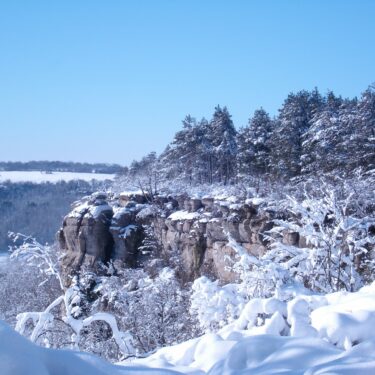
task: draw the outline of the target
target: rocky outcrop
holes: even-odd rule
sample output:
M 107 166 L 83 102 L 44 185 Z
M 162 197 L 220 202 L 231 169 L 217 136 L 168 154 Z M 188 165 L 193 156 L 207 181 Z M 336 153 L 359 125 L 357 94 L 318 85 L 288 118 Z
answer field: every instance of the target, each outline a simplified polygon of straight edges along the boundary
M 144 238 L 144 225 L 151 225 L 161 246 L 161 256 L 167 259 L 178 258 L 182 276 L 186 280 L 191 280 L 203 274 L 218 278 L 224 282 L 235 281 L 236 275 L 232 269 L 235 252 L 228 244 L 228 238 L 232 237 L 253 255 L 261 255 L 266 251 L 268 242 L 265 233 L 272 228 L 272 221 L 278 214 L 268 208 L 264 201 L 257 199 L 242 201 L 216 200 L 210 197 L 201 199 L 190 198 L 185 195 L 173 197 L 157 197 L 152 205 L 146 202 L 149 200 L 140 194 L 122 194 L 108 203 L 108 198 L 102 194 L 96 194 L 65 217 L 62 227 L 58 234 L 61 248 L 65 250 L 63 265 L 67 272 L 75 271 L 84 266 L 94 267 L 99 260 L 105 262 L 110 259 L 117 263 L 125 264 L 131 267 L 138 265 L 140 260 L 139 248 Z M 296 243 L 301 240 L 296 235 L 286 234 L 285 241 Z
M 137 266 L 136 265 L 138 249 L 142 242 L 143 237 L 142 228 L 136 220 L 136 215 L 138 211 L 135 207 L 123 207 L 125 208 L 118 209 L 112 219 L 109 229 L 111 235 L 113 239 L 114 243 L 110 256 L 114 261 L 124 263 L 131 267 Z
M 92 267 L 99 260 L 109 260 L 112 247 L 113 247 L 113 239 L 109 232 L 109 228 L 113 214 L 112 208 L 106 201 L 106 196 L 102 194 L 96 194 L 84 204 L 77 207 L 65 217 L 62 228 L 58 233 L 58 238 L 61 248 L 66 251 L 63 260 L 63 269 L 69 271 L 77 271 L 84 265 Z
M 200 200 L 194 199 L 184 203 L 185 210 L 174 212 L 164 221 L 165 225 L 161 232 L 161 239 L 164 251 L 169 252 L 178 251 L 181 255 L 182 266 L 188 279 L 194 278 L 202 274 L 210 275 L 225 282 L 234 281 L 237 276 L 232 269 L 235 252 L 228 244 L 228 238 L 231 237 L 243 246 L 253 255 L 261 255 L 266 251 L 267 241 L 264 236 L 265 232 L 271 229 L 275 213 L 262 207 L 262 202 L 250 201 L 240 203 L 216 202 L 212 199 L 207 198 Z M 197 211 L 193 211 L 195 207 L 199 207 Z

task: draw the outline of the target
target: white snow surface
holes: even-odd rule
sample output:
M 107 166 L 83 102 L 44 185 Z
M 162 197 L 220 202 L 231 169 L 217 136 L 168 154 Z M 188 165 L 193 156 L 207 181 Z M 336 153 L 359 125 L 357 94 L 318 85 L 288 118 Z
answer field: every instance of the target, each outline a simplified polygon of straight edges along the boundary
M 86 202 L 83 203 L 75 207 L 68 215 L 70 217 L 74 217 L 79 218 L 83 215 L 88 218 L 92 217 L 95 219 L 99 218 L 102 213 L 105 212 L 112 211 L 112 207 L 110 206 L 105 202 L 102 204 L 97 205 L 93 205 L 86 201 Z
M 208 333 L 198 338 L 170 347 L 162 348 L 147 358 L 125 361 L 115 366 L 89 354 L 66 350 L 57 350 L 38 347 L 14 331 L 6 324 L 0 321 L 0 375 L 7 375 L 101 375 L 140 374 L 241 375 L 255 374 L 330 375 L 375 375 L 375 338 L 373 334 L 375 307 L 375 282 L 355 293 L 341 292 L 324 295 L 302 294 L 295 295 L 284 301 L 274 298 L 250 300 L 243 308 L 238 318 L 215 333 Z
M 324 295 L 295 295 L 285 301 L 274 298 L 250 300 L 242 309 L 239 318 L 215 333 L 207 333 L 201 337 L 170 347 L 162 348 L 148 358 L 133 360 L 132 365 L 143 365 L 158 368 L 173 369 L 187 374 L 204 375 L 277 374 L 328 374 L 332 375 L 353 374 L 375 374 L 375 338 L 373 331 L 375 320 L 375 282 L 355 293 L 341 292 Z M 233 299 L 238 298 L 233 293 Z
M 89 181 L 94 180 L 99 181 L 112 180 L 115 178 L 115 174 L 86 173 L 70 172 L 60 172 L 44 173 L 40 171 L 0 171 L 0 183 L 9 180 L 14 183 L 21 182 L 27 182 L 40 183 L 47 182 L 56 183 L 60 181 L 65 181 L 80 180 Z
M 0 321 L 0 374 L 3 375 L 169 375 L 177 374 L 176 372 L 165 370 L 160 370 L 138 366 L 133 367 L 113 365 L 87 353 L 65 350 L 58 350 L 43 348 L 35 345 L 14 331 L 4 322 Z
M 201 215 L 199 213 L 195 212 L 190 212 L 182 210 L 183 211 L 177 211 L 171 214 L 168 218 L 169 219 L 173 221 L 193 220 L 199 218 Z

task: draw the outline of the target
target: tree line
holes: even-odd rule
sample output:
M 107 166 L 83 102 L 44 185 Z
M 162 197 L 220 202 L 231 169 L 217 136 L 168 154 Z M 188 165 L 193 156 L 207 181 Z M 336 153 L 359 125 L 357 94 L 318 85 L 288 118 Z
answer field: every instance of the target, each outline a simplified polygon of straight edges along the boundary
M 331 91 L 324 96 L 316 89 L 309 91 L 305 90 L 289 94 L 282 105 L 277 116 L 272 117 L 262 108 L 256 110 L 249 120 L 247 125 L 237 130 L 226 107 L 217 106 L 211 120 L 202 119 L 198 121 L 189 114 L 182 122 L 182 129 L 177 132 L 173 140 L 158 157 L 154 151 L 138 161 L 134 161 L 125 171 L 125 175 L 134 179 L 142 176 L 155 183 L 159 180 L 181 180 L 191 184 L 212 183 L 234 183 L 248 177 L 290 178 L 321 173 L 332 173 L 348 174 L 359 168 L 367 171 L 375 168 L 375 86 L 371 86 L 358 98 L 349 99 L 337 96 Z
M 7 171 L 34 171 L 57 172 L 66 172 L 89 173 L 103 173 L 114 174 L 122 172 L 123 167 L 117 164 L 95 163 L 68 162 L 56 161 L 36 161 L 22 162 L 0 161 L 0 170 Z

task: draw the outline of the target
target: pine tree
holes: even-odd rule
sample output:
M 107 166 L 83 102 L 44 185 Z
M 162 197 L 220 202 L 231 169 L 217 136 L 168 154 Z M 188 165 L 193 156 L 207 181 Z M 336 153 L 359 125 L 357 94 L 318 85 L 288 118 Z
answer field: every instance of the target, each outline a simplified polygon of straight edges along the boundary
M 303 142 L 301 147 L 303 147 L 301 159 L 302 169 L 302 173 L 311 173 L 320 171 L 329 171 L 336 167 L 337 155 L 335 158 L 336 146 L 339 143 L 338 138 L 340 134 L 340 109 L 343 104 L 343 98 L 334 96 L 333 92 L 329 92 L 325 100 L 324 105 L 321 110 L 316 112 L 310 121 L 310 127 L 302 137 Z
M 209 158 L 210 148 L 207 141 L 208 126 L 205 120 L 198 122 L 188 114 L 183 121 L 183 129 L 176 133 L 174 140 L 168 146 L 161 156 L 161 163 L 165 174 L 168 179 L 176 179 L 185 181 L 191 184 L 194 182 L 204 182 L 207 172 L 203 173 Z
M 209 137 L 209 142 L 211 143 L 213 151 L 212 159 L 212 181 L 215 180 L 227 184 L 230 179 L 234 177 L 236 173 L 235 169 L 236 165 L 235 160 L 237 151 L 236 130 L 231 119 L 231 116 L 226 107 L 221 108 L 220 106 L 217 106 L 212 119 L 209 125 L 210 130 Z
M 275 132 L 272 141 L 272 159 L 271 163 L 273 168 L 274 173 L 280 176 L 288 176 L 292 177 L 300 174 L 301 170 L 302 142 L 303 135 L 308 129 L 310 124 L 310 120 L 323 104 L 323 100 L 316 88 L 313 92 L 301 91 L 296 94 L 289 94 L 280 111 Z
M 359 118 L 357 124 L 354 142 L 357 150 L 356 159 L 356 166 L 360 166 L 367 170 L 374 169 L 375 167 L 375 84 L 367 89 L 362 95 L 362 97 L 358 105 L 358 114 Z
M 238 149 L 238 153 L 237 157 L 239 174 L 243 176 L 246 175 L 259 175 L 267 173 L 269 170 L 270 156 L 270 139 L 272 135 L 274 124 L 269 115 L 263 108 L 255 111 L 253 117 L 249 119 L 249 123 L 248 127 L 241 129 L 237 137 Z

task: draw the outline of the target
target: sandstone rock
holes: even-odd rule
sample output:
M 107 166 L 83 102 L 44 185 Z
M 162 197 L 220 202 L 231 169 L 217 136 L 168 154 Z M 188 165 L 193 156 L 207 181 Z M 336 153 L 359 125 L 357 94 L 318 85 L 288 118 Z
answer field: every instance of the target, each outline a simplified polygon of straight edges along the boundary
M 211 212 L 213 210 L 214 204 L 214 199 L 212 198 L 206 197 L 201 200 L 203 201 L 201 201 L 205 211 L 207 212 Z
M 258 211 L 257 210 L 253 205 L 245 204 L 243 207 L 243 209 L 245 213 L 246 218 L 249 219 L 257 215 Z
M 142 228 L 133 224 L 131 224 L 124 227 L 112 226 L 109 229 L 113 239 L 114 243 L 111 254 L 111 258 L 116 261 L 121 261 L 121 263 L 125 263 L 129 266 L 132 267 L 136 266 L 139 253 L 139 247 L 141 246 L 143 237 Z
M 247 218 L 245 219 L 239 223 L 238 227 L 239 235 L 241 242 L 246 242 L 251 243 L 252 241 L 252 232 L 250 224 L 250 220 L 251 219 Z
M 111 207 L 103 200 L 103 196 L 99 196 L 74 209 L 63 221 L 63 226 L 58 235 L 60 244 L 65 251 L 65 255 L 62 262 L 66 274 L 72 272 L 78 271 L 81 265 L 94 266 L 96 261 L 107 261 L 110 257 L 113 243 L 113 239 L 109 232 L 109 228 L 113 212 Z
M 202 209 L 202 201 L 200 199 L 194 198 L 190 200 L 190 205 L 192 212 L 194 212 L 200 209 L 201 207 Z
M 241 240 L 241 237 L 239 231 L 239 224 L 238 222 L 228 221 L 223 221 L 223 233 L 225 234 L 225 238 L 228 239 L 228 235 L 229 235 L 235 240 L 238 242 L 242 241 Z
M 264 255 L 267 249 L 266 247 L 260 244 L 253 244 L 245 242 L 246 243 L 241 243 L 241 244 L 244 248 L 248 250 L 249 254 L 259 257 Z
M 222 202 L 215 202 L 213 198 L 191 199 L 185 195 L 173 197 L 159 197 L 154 206 L 147 205 L 145 196 L 138 194 L 122 194 L 113 209 L 108 205 L 104 194 L 97 194 L 84 204 L 76 208 L 64 220 L 63 227 L 58 235 L 59 244 L 66 252 L 63 264 L 67 269 L 78 270 L 83 264 L 94 266 L 97 261 L 106 261 L 111 259 L 118 263 L 134 267 L 142 258 L 138 250 L 144 236 L 142 225 L 147 224 L 154 228 L 155 235 L 160 241 L 164 259 L 179 256 L 184 280 L 190 281 L 202 274 L 211 275 L 225 282 L 233 282 L 238 276 L 230 269 L 236 252 L 228 246 L 228 234 L 255 256 L 262 256 L 267 249 L 268 241 L 265 235 L 273 226 L 272 221 L 276 213 L 250 201 L 245 204 Z M 291 244 L 298 244 L 303 240 L 294 234 L 288 234 L 284 240 Z M 152 213 L 146 215 L 148 209 L 153 209 Z
M 187 280 L 191 280 L 201 275 L 199 271 L 204 257 L 206 249 L 206 242 L 203 236 L 202 236 L 197 233 L 193 233 L 189 236 L 184 235 L 182 239 L 182 251 L 181 253 L 183 270 Z
M 235 258 L 235 251 L 231 247 L 227 246 L 227 242 L 218 241 L 213 244 L 213 246 L 206 251 L 202 267 L 202 271 L 220 279 L 223 283 L 233 282 L 237 280 L 238 276 L 232 269 L 233 263 L 234 262 L 230 260 Z
M 121 193 L 119 197 L 119 202 L 120 206 L 125 207 L 129 202 L 133 202 L 137 204 L 143 204 L 147 203 L 150 198 L 145 194 L 134 192 L 136 193 L 128 192 L 130 193 L 126 192 L 125 193 Z

